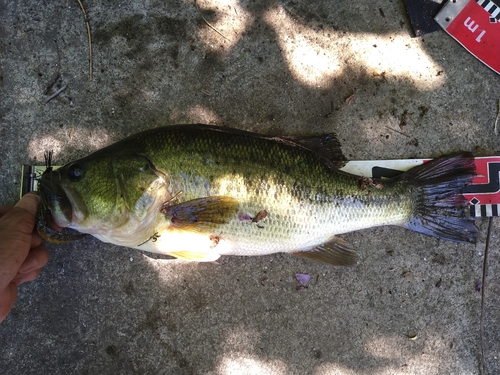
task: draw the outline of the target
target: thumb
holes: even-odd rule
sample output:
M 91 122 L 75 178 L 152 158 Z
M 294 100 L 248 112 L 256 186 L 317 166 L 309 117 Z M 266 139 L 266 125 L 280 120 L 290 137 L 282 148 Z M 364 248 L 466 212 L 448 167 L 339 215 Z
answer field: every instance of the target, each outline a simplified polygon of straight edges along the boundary
M 17 295 L 17 287 L 15 283 L 9 283 L 6 288 L 0 290 L 0 323 L 6 318 L 13 306 Z

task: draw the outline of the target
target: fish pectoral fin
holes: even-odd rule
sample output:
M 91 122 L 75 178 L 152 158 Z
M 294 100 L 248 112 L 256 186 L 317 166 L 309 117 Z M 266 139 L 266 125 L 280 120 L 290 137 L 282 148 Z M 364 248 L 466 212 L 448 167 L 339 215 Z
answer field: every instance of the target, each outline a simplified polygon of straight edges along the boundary
M 349 243 L 337 237 L 333 237 L 329 242 L 315 247 L 310 250 L 297 252 L 293 253 L 293 254 L 319 262 L 339 266 L 355 266 L 358 262 L 358 256 Z
M 194 230 L 198 230 L 204 227 L 211 227 L 215 225 L 224 224 L 230 221 L 231 217 L 237 214 L 239 205 L 238 201 L 234 198 L 222 196 L 211 196 L 191 200 L 175 205 L 166 204 L 162 211 L 171 222 L 170 226 L 179 229 Z
M 221 256 L 214 252 L 197 252 L 191 251 L 185 250 L 187 251 L 180 251 L 170 252 L 167 254 L 182 260 L 190 261 L 205 262 L 209 262 L 217 260 Z

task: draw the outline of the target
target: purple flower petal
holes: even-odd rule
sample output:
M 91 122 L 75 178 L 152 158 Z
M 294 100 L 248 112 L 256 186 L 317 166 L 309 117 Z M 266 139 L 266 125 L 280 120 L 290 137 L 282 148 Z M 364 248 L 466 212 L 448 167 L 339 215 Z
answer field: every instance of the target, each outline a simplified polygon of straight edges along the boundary
M 311 276 L 308 274 L 300 273 L 296 273 L 295 276 L 297 280 L 301 285 L 305 286 L 309 281 Z
M 238 219 L 243 222 L 252 222 L 253 218 L 248 214 L 240 213 L 238 213 Z

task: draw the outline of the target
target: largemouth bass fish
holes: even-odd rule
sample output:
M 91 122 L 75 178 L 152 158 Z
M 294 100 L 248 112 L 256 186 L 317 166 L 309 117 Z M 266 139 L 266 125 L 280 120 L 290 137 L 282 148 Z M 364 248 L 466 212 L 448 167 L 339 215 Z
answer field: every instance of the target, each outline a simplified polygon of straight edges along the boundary
M 343 158 L 338 142 L 333 135 L 304 139 L 266 137 L 258 134 L 204 125 L 180 125 L 154 129 L 134 135 L 55 170 L 47 169 L 39 182 L 43 210 L 49 210 L 54 222 L 61 227 L 68 227 L 110 243 L 173 256 L 181 259 L 199 261 L 214 261 L 222 255 L 262 255 L 280 252 L 293 253 L 333 265 L 353 265 L 357 263 L 357 255 L 348 243 L 335 235 L 380 225 L 399 225 L 418 232 L 451 241 L 476 243 L 477 231 L 460 190 L 476 176 L 473 156 L 466 152 L 445 156 L 416 167 L 396 178 L 388 179 L 372 179 L 340 172 L 336 166 Z

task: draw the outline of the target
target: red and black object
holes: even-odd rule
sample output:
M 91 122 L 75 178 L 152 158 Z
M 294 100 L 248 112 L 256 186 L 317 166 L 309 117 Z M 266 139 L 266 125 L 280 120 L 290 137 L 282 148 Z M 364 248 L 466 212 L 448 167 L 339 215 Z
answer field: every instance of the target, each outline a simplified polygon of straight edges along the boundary
M 456 40 L 473 55 L 493 70 L 500 74 L 500 0 L 449 0 L 435 18 L 436 22 L 451 36 Z
M 500 216 L 500 156 L 490 156 L 486 157 L 476 157 L 474 160 L 476 168 L 476 177 L 472 180 L 470 185 L 463 187 L 462 194 L 470 204 L 470 213 L 472 217 L 496 217 Z M 392 178 L 402 173 L 411 167 L 415 167 L 415 163 L 425 163 L 431 159 L 421 159 L 419 160 L 413 160 L 411 165 L 409 164 L 410 160 L 385 161 L 378 161 L 378 165 L 371 165 L 371 177 L 380 178 Z
M 471 215 L 475 217 L 483 217 L 500 216 L 500 157 L 493 156 L 491 157 L 481 157 L 475 158 L 476 170 L 477 175 L 473 180 L 471 184 L 465 187 L 462 191 L 463 196 L 471 203 Z

